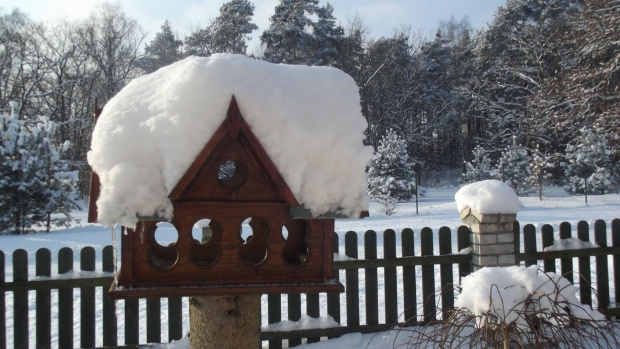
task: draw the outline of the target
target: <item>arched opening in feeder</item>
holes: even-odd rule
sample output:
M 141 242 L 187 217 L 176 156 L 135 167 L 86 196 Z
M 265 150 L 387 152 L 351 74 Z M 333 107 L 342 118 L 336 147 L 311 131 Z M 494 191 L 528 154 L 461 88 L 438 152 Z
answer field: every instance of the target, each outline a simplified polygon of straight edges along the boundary
M 239 249 L 239 258 L 247 265 L 251 267 L 258 267 L 267 259 L 268 253 L 268 248 L 267 239 L 269 232 L 268 224 L 263 219 L 255 217 L 250 217 L 243 221 L 240 227 L 239 232 L 240 238 L 245 241 Z
M 286 242 L 282 250 L 282 257 L 290 266 L 302 266 L 309 260 L 310 254 L 310 250 L 307 244 L 308 232 L 307 223 L 303 220 L 289 220 L 282 228 L 282 236 Z
M 175 226 L 168 222 L 156 222 L 158 223 L 148 225 L 143 232 L 145 235 L 147 240 L 151 247 L 148 253 L 148 260 L 151 267 L 158 271 L 167 271 L 172 269 L 176 264 L 178 262 L 179 254 L 176 244 L 179 235 Z
M 214 220 L 207 218 L 198 220 L 193 226 L 192 231 L 192 242 L 190 246 L 190 259 L 194 265 L 200 268 L 208 268 L 214 265 L 218 262 L 221 253 L 219 243 L 222 234 L 222 230 L 219 224 Z

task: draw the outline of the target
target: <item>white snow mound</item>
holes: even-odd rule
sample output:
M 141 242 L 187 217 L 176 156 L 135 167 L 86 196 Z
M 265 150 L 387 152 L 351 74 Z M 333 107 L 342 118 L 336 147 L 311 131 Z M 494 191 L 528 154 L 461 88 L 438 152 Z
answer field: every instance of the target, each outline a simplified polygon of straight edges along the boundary
M 512 188 L 505 183 L 498 180 L 484 180 L 467 185 L 459 189 L 455 195 L 455 199 L 457 206 L 459 212 L 468 207 L 481 214 L 496 214 L 500 213 L 507 214 L 514 214 L 518 212 L 521 206 L 518 197 Z
M 362 145 L 367 124 L 361 112 L 358 88 L 352 78 L 336 68 L 277 65 L 237 55 L 219 54 L 207 58 L 191 57 L 134 80 L 107 103 L 94 129 L 88 161 L 101 180 L 101 194 L 97 201 L 99 222 L 105 225 L 120 224 L 134 228 L 139 216 L 158 216 L 171 219 L 172 208 L 168 195 L 225 118 L 232 96 L 236 97 L 241 113 L 278 169 L 298 201 L 315 215 L 334 211 L 354 218 L 368 208 L 365 168 L 373 154 L 372 147 Z

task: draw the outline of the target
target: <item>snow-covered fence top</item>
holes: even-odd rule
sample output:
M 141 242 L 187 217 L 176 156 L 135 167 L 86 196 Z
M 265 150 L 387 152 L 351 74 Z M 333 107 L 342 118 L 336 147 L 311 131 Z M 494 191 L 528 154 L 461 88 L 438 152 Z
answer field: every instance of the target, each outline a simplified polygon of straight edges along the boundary
M 105 105 L 94 131 L 88 161 L 101 180 L 101 193 L 97 201 L 99 222 L 108 225 L 117 223 L 134 228 L 139 216 L 155 216 L 171 218 L 173 208 L 167 196 L 224 119 L 232 96 L 236 97 L 241 113 L 279 171 L 299 203 L 315 215 L 334 212 L 353 217 L 368 209 L 366 187 L 365 166 L 372 156 L 372 148 L 362 145 L 367 124 L 361 113 L 359 94 L 353 78 L 335 68 L 277 65 L 237 55 L 218 54 L 207 58 L 191 57 L 134 80 Z
M 521 206 L 518 197 L 512 188 L 505 183 L 497 180 L 484 180 L 467 185 L 461 188 L 455 195 L 455 199 L 457 206 L 457 210 L 461 212 L 468 207 L 472 210 L 480 214 L 516 214 L 519 210 Z

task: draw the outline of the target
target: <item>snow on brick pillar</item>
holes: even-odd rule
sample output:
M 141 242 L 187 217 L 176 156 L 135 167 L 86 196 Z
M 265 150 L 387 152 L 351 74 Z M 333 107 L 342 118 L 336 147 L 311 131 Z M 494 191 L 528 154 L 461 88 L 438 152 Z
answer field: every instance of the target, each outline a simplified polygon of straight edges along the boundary
M 516 220 L 516 214 L 520 207 L 518 197 L 508 185 L 500 181 L 494 180 L 486 180 L 468 185 L 460 189 L 455 196 L 461 220 L 470 228 L 471 234 L 472 260 L 473 270 L 475 271 L 487 266 L 510 266 L 515 264 L 514 236 L 513 227 Z

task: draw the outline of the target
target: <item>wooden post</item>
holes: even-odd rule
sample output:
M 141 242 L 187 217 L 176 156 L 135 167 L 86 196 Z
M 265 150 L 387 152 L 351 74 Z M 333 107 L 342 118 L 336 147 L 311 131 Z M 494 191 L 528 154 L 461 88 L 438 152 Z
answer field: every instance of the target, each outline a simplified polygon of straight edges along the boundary
M 260 338 L 260 295 L 231 295 L 229 296 L 210 296 L 190 297 L 190 349 L 218 348 L 223 349 L 253 348 L 258 349 L 261 343 Z

